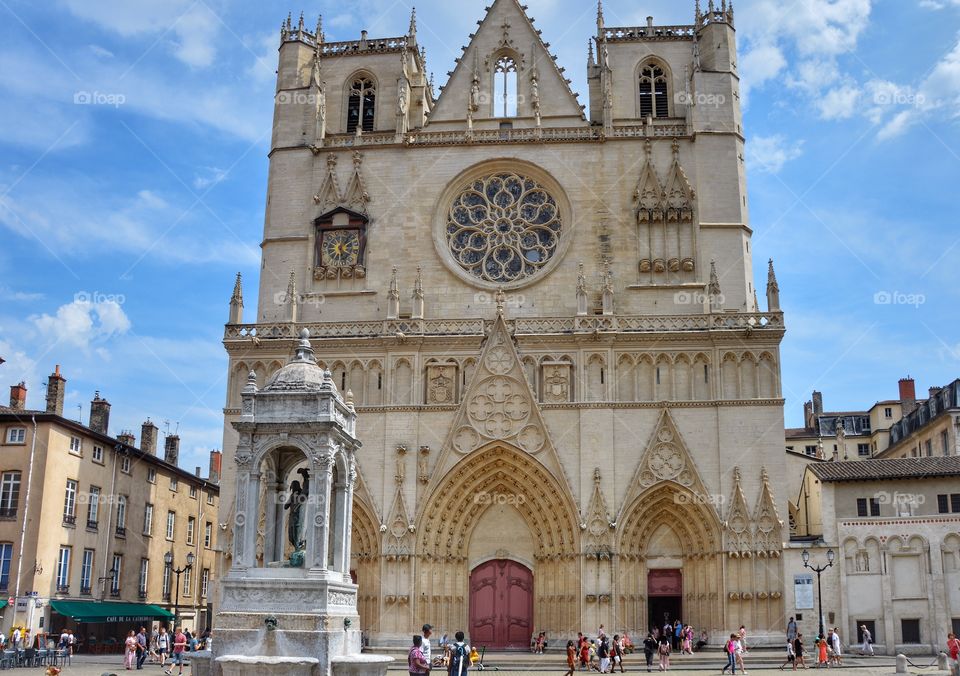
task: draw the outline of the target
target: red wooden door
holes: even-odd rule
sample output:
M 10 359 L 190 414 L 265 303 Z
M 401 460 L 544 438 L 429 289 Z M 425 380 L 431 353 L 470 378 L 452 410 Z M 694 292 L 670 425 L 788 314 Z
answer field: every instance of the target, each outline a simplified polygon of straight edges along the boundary
M 470 640 L 473 645 L 495 648 L 528 648 L 533 628 L 533 574 L 527 567 L 510 560 L 492 560 L 478 566 L 470 575 Z

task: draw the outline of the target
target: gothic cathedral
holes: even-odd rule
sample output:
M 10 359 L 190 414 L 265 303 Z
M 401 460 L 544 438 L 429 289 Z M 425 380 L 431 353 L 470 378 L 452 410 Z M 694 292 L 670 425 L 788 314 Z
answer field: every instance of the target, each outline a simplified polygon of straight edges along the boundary
M 494 0 L 438 93 L 428 72 L 414 16 L 404 36 L 335 42 L 289 18 L 282 26 L 256 323 L 243 323 L 241 284 L 238 277 L 224 341 L 230 360 L 225 422 L 222 523 L 232 538 L 234 457 L 242 391 L 250 376 L 262 387 L 291 356 L 305 327 L 319 362 L 357 412 L 356 488 L 353 501 L 350 575 L 359 586 L 359 625 L 372 646 L 404 642 L 425 621 L 449 633 L 463 628 L 477 646 L 522 648 L 540 630 L 557 639 L 599 626 L 635 634 L 677 617 L 718 637 L 744 623 L 755 637 L 779 635 L 784 622 L 782 544 L 786 537 L 780 351 L 784 323 L 771 262 L 763 311 L 754 288 L 733 8 L 697 2 L 692 25 L 607 27 L 601 6 L 588 52 L 588 113 L 519 0 Z M 266 516 L 259 516 L 255 565 L 268 566 L 290 554 L 266 547 Z M 290 477 L 274 477 L 261 490 L 283 490 Z

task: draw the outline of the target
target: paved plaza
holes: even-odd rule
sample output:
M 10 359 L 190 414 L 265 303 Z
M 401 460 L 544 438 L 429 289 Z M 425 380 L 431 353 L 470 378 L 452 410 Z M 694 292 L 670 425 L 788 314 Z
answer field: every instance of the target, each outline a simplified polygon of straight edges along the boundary
M 514 674 L 523 674 L 527 676 L 562 674 L 566 669 L 561 654 L 538 656 L 514 653 L 486 653 L 487 671 L 494 670 L 507 676 Z M 72 665 L 63 669 L 62 676 L 100 676 L 125 672 L 120 656 L 92 656 L 80 655 L 74 657 Z M 894 674 L 896 661 L 891 657 L 877 657 L 868 659 L 848 657 L 843 668 L 831 668 L 829 672 L 835 676 L 864 676 L 872 674 Z M 721 654 L 717 651 L 717 659 L 710 661 L 710 653 L 673 658 L 670 673 L 687 674 L 719 673 L 723 662 Z M 758 666 L 752 666 L 749 656 L 747 662 L 747 673 L 780 673 L 778 668 L 770 663 L 776 659 L 773 651 L 764 651 L 752 662 Z M 918 667 L 911 667 L 911 673 L 928 675 L 946 673 L 937 671 L 935 657 L 929 656 L 910 659 Z M 627 657 L 625 664 L 627 673 L 646 673 L 642 654 Z M 390 671 L 394 673 L 406 671 L 403 657 L 395 656 L 395 661 Z M 157 665 L 145 664 L 143 671 L 144 675 L 162 673 Z M 20 671 L 41 674 L 44 669 L 37 667 Z M 190 674 L 190 668 L 184 667 L 184 674 Z

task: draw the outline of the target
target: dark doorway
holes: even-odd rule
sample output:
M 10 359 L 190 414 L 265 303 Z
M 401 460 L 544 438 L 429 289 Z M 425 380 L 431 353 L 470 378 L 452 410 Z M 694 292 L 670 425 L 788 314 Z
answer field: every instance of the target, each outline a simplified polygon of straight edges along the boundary
M 657 569 L 648 572 L 647 587 L 648 609 L 648 626 L 661 628 L 667 623 L 671 623 L 682 618 L 682 571 L 678 569 Z
M 475 568 L 470 577 L 470 637 L 473 644 L 482 647 L 503 649 L 508 648 L 528 649 L 533 628 L 533 574 L 528 568 L 514 561 L 501 559 L 488 561 Z

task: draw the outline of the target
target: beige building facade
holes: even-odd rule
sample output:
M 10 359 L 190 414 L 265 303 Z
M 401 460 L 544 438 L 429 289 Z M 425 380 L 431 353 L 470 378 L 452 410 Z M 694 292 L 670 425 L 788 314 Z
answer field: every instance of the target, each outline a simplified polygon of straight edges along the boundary
M 11 626 L 29 627 L 34 634 L 72 628 L 85 647 L 123 637 L 132 626 L 150 622 L 170 624 L 178 600 L 179 616 L 185 626 L 202 630 L 210 624 L 209 606 L 216 577 L 219 452 L 211 455 L 211 475 L 205 478 L 178 468 L 179 436 L 168 434 L 160 447 L 158 428 L 148 420 L 142 426 L 139 448 L 132 433 L 109 434 L 110 404 L 97 394 L 91 404 L 88 426 L 63 417 L 63 403 L 66 380 L 57 368 L 47 381 L 46 408 L 40 411 L 26 408 L 26 389 L 22 383 L 11 387 L 10 406 L 0 406 L 0 597 L 9 598 L 0 627 L 8 636 Z M 190 554 L 194 565 L 178 579 L 171 569 L 185 569 Z M 165 565 L 166 554 L 172 553 L 172 566 Z M 117 603 L 131 604 L 121 611 Z
M 789 615 L 800 615 L 799 627 L 809 638 L 816 634 L 818 621 L 815 600 L 808 594 L 817 577 L 802 566 L 801 552 L 808 548 L 812 564 L 825 564 L 827 549 L 835 550 L 836 563 L 821 575 L 824 621 L 827 627 L 839 627 L 843 640 L 852 645 L 861 642 L 860 626 L 868 626 L 877 654 L 927 654 L 944 650 L 947 632 L 960 632 L 960 456 L 870 460 L 859 462 L 815 462 L 806 469 L 797 498 L 795 531 L 785 552 L 785 564 L 794 574 L 786 588 L 786 603 Z
M 784 621 L 782 542 L 786 539 L 779 345 L 785 328 L 773 266 L 767 270 L 765 310 L 757 302 L 751 256 L 733 10 L 692 11 L 691 25 L 610 27 L 600 12 L 588 55 L 587 114 L 525 9 L 515 0 L 495 0 L 483 18 L 438 97 L 417 41 L 416 20 L 398 37 L 326 42 L 322 29 L 287 23 L 282 29 L 258 303 L 252 323 L 244 323 L 242 284 L 236 282 L 224 343 L 231 361 L 225 414 L 222 522 L 232 539 L 236 436 L 243 390 L 250 378 L 260 388 L 289 358 L 304 327 L 320 362 L 356 404 L 359 478 L 353 506 L 351 571 L 359 585 L 360 624 L 370 644 L 403 642 L 426 621 L 449 633 L 461 628 L 488 647 L 523 647 L 538 630 L 557 637 L 601 625 L 634 633 L 678 617 L 717 636 L 744 623 L 758 639 L 778 641 Z M 269 551 L 264 534 L 257 536 L 257 566 L 275 564 Z M 257 529 L 266 533 L 267 514 L 261 513 Z

